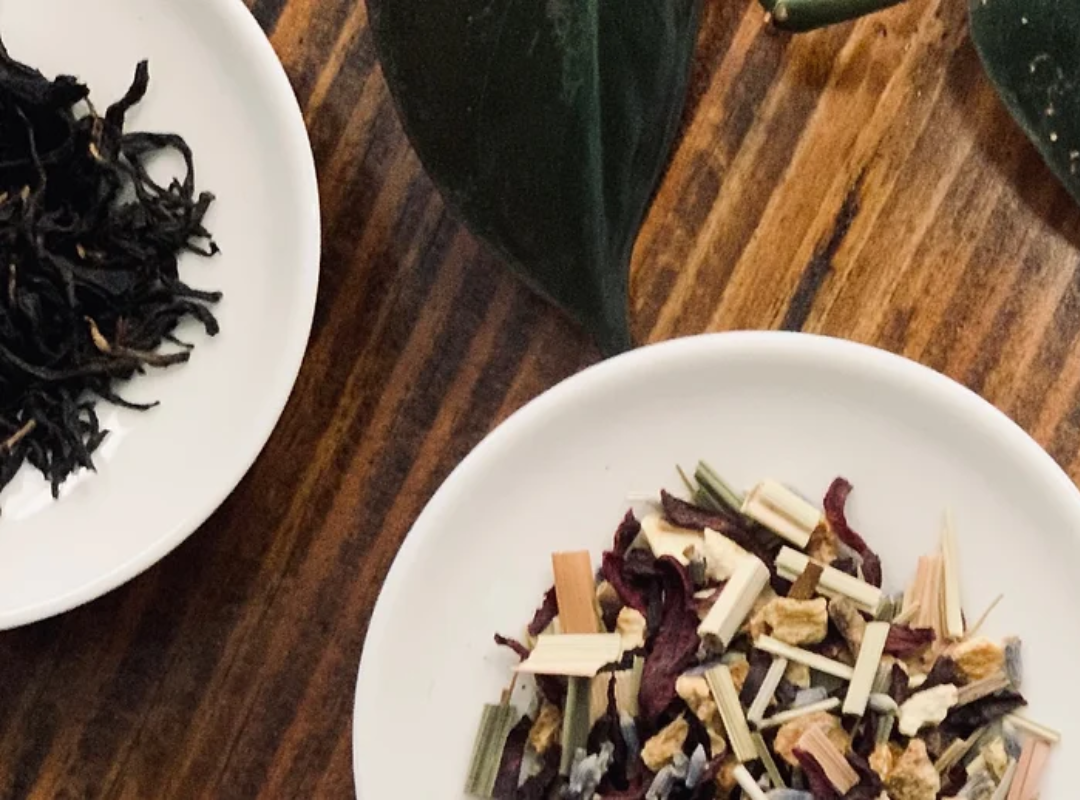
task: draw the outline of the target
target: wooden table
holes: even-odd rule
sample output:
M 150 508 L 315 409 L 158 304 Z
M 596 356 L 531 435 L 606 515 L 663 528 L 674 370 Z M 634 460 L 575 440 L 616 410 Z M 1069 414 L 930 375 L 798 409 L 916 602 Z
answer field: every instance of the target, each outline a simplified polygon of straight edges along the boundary
M 144 798 L 338 798 L 352 795 L 350 723 L 357 661 L 379 585 L 412 521 L 447 473 L 496 423 L 535 395 L 599 358 L 587 339 L 510 277 L 495 258 L 450 216 L 406 144 L 378 68 L 363 4 L 355 0 L 248 0 L 287 68 L 306 114 L 320 174 L 325 227 L 322 285 L 310 353 L 285 416 L 256 467 L 203 529 L 157 567 L 88 607 L 0 637 L 0 796 Z M 963 0 L 918 0 L 860 23 L 794 39 L 762 29 L 762 12 L 749 0 L 710 0 L 681 141 L 637 248 L 631 283 L 635 336 L 641 342 L 728 328 L 796 328 L 874 343 L 940 369 L 989 398 L 1033 434 L 1074 477 L 1080 474 L 1080 279 L 1077 275 L 1080 214 L 995 99 L 967 38 Z

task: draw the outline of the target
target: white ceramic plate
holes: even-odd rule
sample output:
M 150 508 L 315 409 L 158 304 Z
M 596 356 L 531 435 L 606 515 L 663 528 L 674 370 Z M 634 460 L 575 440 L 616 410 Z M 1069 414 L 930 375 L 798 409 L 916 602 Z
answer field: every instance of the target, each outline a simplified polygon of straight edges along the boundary
M 848 518 L 882 555 L 888 588 L 896 589 L 913 577 L 917 556 L 936 546 L 945 508 L 952 508 L 959 533 L 965 608 L 972 619 L 1001 591 L 1007 596 L 988 623 L 991 634 L 1020 633 L 1025 643 L 1025 689 L 1035 718 L 1065 733 L 1042 796 L 1070 797 L 1069 767 L 1080 752 L 1080 723 L 1074 713 L 1080 645 L 1080 494 L 1044 451 L 996 409 L 947 378 L 899 357 L 841 341 L 799 335 L 746 333 L 684 339 L 636 351 L 593 367 L 535 400 L 492 433 L 453 473 L 420 516 L 393 565 L 370 625 L 360 669 L 354 719 L 354 766 L 359 800 L 401 797 L 440 800 L 463 797 L 461 789 L 482 704 L 496 701 L 516 659 L 491 642 L 494 631 L 518 636 L 551 582 L 550 552 L 589 547 L 597 560 L 627 507 L 627 496 L 681 488 L 673 468 L 705 459 L 737 486 L 774 476 L 818 498 L 837 474 L 854 481 Z
M 211 340 L 195 325 L 181 331 L 181 336 L 198 344 L 189 365 L 138 379 L 122 391 L 130 400 L 161 400 L 161 407 L 143 414 L 99 406 L 103 424 L 113 431 L 96 458 L 99 473 L 78 475 L 65 484 L 60 502 L 53 502 L 44 479 L 26 468 L 0 497 L 0 629 L 35 621 L 99 596 L 153 564 L 197 528 L 236 485 L 269 437 L 291 389 L 307 342 L 314 305 L 319 263 L 319 208 L 313 161 L 303 122 L 286 76 L 262 32 L 239 0 L 0 0 L 0 31 L 11 54 L 51 75 L 67 71 L 85 80 L 99 109 L 119 98 L 130 84 L 137 61 L 150 59 L 150 95 L 129 115 L 129 129 L 171 131 L 183 135 L 195 151 L 197 184 L 218 196 L 206 222 L 224 252 L 216 259 L 184 258 L 180 273 L 192 285 L 225 291 L 218 311 L 223 333 Z M 161 162 L 154 169 L 173 175 L 175 164 Z

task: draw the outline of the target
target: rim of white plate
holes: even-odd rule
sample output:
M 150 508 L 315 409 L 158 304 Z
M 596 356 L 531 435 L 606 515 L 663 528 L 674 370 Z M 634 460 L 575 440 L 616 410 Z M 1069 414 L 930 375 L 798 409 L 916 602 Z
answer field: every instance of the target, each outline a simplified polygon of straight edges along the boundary
M 267 103 L 271 113 L 267 123 L 277 126 L 288 145 L 280 154 L 280 169 L 290 175 L 297 188 L 297 208 L 307 209 L 305 215 L 297 219 L 295 235 L 304 254 L 302 291 L 296 299 L 298 313 L 293 317 L 295 329 L 287 338 L 288 346 L 280 352 L 280 367 L 266 393 L 267 401 L 255 423 L 260 429 L 249 452 L 237 455 L 229 480 L 221 482 L 217 491 L 209 494 L 203 504 L 196 506 L 167 532 L 119 566 L 64 594 L 0 614 L 0 629 L 9 629 L 47 619 L 92 601 L 128 582 L 158 562 L 194 533 L 229 496 L 253 465 L 276 426 L 292 393 L 308 345 L 315 308 L 321 258 L 321 217 L 316 168 L 304 119 L 286 72 L 261 27 L 244 4 L 235 0 L 211 0 L 207 4 L 210 13 L 216 15 L 223 29 L 230 34 L 238 53 L 249 61 L 265 89 Z
M 388 611 L 402 594 L 410 568 L 431 538 L 439 533 L 437 522 L 447 505 L 456 502 L 457 486 L 469 473 L 501 455 L 520 438 L 520 432 L 571 405 L 582 395 L 601 390 L 609 380 L 630 370 L 646 371 L 657 362 L 695 358 L 699 354 L 723 349 L 742 356 L 798 353 L 810 359 L 824 359 L 866 371 L 890 383 L 900 382 L 942 406 L 963 410 L 1027 470 L 1053 485 L 1053 492 L 1080 529 L 1080 491 L 1052 457 L 1008 416 L 974 392 L 941 373 L 909 359 L 878 348 L 841 339 L 811 334 L 773 331 L 740 331 L 697 335 L 650 345 L 595 364 L 539 395 L 497 426 L 454 470 L 434 494 L 409 531 L 390 568 L 372 613 L 360 661 L 354 699 L 353 730 L 354 784 L 359 800 L 366 800 L 360 775 L 358 710 L 376 687 L 364 688 L 364 663 L 388 631 Z

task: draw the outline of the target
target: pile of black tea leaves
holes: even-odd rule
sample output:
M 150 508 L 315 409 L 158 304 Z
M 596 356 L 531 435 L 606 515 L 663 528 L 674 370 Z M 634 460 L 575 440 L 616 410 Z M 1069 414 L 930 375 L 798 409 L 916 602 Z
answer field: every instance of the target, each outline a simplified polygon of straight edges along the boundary
M 214 198 L 210 193 L 196 193 L 192 152 L 183 138 L 171 133 L 124 132 L 126 114 L 145 97 L 149 83 L 148 63 L 141 62 L 127 94 L 100 115 L 90 101 L 88 87 L 66 74 L 52 80 L 12 58 L 0 42 L 0 491 L 27 461 L 50 481 L 54 497 L 69 475 L 82 468 L 93 469 L 93 455 L 108 433 L 101 428 L 95 408 L 99 400 L 142 410 L 153 407 L 124 401 L 117 385 L 147 370 L 187 362 L 192 346 L 173 336 L 179 323 L 193 318 L 213 337 L 219 326 L 210 308 L 222 295 L 189 287 L 179 278 L 178 259 L 185 252 L 211 257 L 219 251 L 202 222 Z M 183 157 L 186 173 L 163 187 L 147 171 L 151 158 L 170 151 Z

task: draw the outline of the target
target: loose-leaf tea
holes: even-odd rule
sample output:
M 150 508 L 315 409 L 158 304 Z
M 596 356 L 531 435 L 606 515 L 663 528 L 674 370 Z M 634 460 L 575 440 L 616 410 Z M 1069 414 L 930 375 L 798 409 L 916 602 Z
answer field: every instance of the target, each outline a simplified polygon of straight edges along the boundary
M 1008 108 L 1054 172 L 1073 196 L 1080 202 L 1080 3 L 1070 0 L 969 0 L 971 34 L 986 69 Z
M 853 486 L 837 477 L 819 507 L 777 481 L 763 481 L 743 495 L 726 488 L 723 494 L 741 502 L 707 509 L 666 494 L 640 522 L 628 512 L 596 572 L 588 551 L 552 555 L 555 590 L 547 593 L 523 644 L 495 634 L 496 643 L 512 647 L 519 659 L 510 688 L 524 675 L 537 678 L 538 700 L 527 713 L 510 701 L 511 689 L 503 690 L 500 706 L 486 705 L 465 790 L 471 797 L 511 800 L 546 797 L 574 800 L 736 800 L 848 800 L 1036 797 L 1057 733 L 1022 715 L 1020 639 L 993 640 L 979 633 L 984 618 L 950 628 L 948 566 L 961 556 L 950 519 L 936 552 L 924 557 L 906 590 L 890 596 L 868 578 L 882 573 L 877 555 L 849 523 L 846 502 Z M 690 499 L 714 495 L 684 474 Z M 569 693 L 552 693 L 543 681 L 568 680 Z M 706 465 L 698 465 L 708 484 L 728 486 Z M 710 621 L 715 615 L 732 623 L 726 634 Z M 751 585 L 739 576 L 757 572 L 762 578 Z M 493 733 L 491 716 L 501 714 L 502 727 Z M 770 565 L 783 581 L 769 582 Z M 758 541 L 757 553 L 739 541 Z M 500 763 L 501 784 L 491 779 Z M 853 574 L 837 567 L 850 560 Z
M 628 265 L 634 241 L 666 161 L 684 102 L 700 16 L 700 0 L 546 0 L 537 3 L 506 0 L 367 0 L 384 72 L 412 143 L 441 192 L 475 232 L 496 246 L 529 283 L 585 324 L 608 353 L 630 346 L 627 312 Z
M 117 394 L 116 384 L 150 368 L 187 362 L 192 346 L 173 338 L 179 322 L 195 318 L 211 336 L 219 331 L 210 307 L 221 295 L 189 288 L 178 276 L 178 256 L 185 251 L 210 256 L 218 251 L 202 221 L 214 198 L 208 193 L 196 194 L 193 157 L 185 140 L 174 134 L 124 132 L 125 116 L 148 92 L 148 63 L 140 62 L 128 93 L 100 115 L 90 102 L 88 88 L 69 75 L 50 80 L 36 70 L 14 60 L 0 42 L 0 491 L 28 461 L 50 481 L 54 497 L 65 479 L 78 468 L 93 468 L 92 455 L 108 433 L 100 428 L 94 402 L 101 399 L 142 410 L 151 406 L 128 403 Z M 181 155 L 186 167 L 184 177 L 162 186 L 148 172 L 149 159 L 168 150 Z M 172 345 L 171 352 L 158 352 L 165 341 Z

